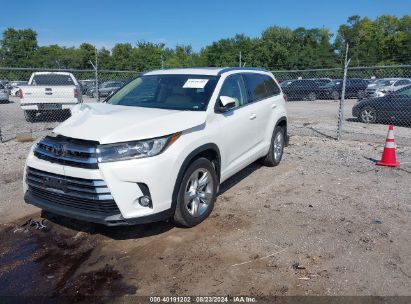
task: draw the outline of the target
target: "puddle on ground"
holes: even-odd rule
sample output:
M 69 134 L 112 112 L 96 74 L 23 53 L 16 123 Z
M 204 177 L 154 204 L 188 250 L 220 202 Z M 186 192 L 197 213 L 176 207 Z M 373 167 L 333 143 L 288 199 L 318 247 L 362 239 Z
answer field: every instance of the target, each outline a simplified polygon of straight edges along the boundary
M 99 265 L 94 271 L 82 272 L 82 267 L 90 257 L 98 243 L 96 237 L 83 233 L 76 232 L 69 234 L 62 233 L 53 228 L 46 230 L 37 230 L 32 227 L 20 227 L 8 227 L 0 232 L 0 296 L 47 296 L 59 303 L 62 296 L 68 301 L 81 301 L 90 296 L 105 296 L 109 297 L 120 296 L 127 294 L 135 294 L 136 288 L 123 283 L 121 273 L 115 270 L 113 266 L 106 264 Z

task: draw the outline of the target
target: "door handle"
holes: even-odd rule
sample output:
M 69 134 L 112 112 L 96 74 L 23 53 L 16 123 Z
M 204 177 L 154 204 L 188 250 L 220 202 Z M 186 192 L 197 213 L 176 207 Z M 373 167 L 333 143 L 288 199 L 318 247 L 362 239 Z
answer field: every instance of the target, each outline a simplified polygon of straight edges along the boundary
M 253 115 L 250 115 L 249 119 L 252 120 L 253 120 L 258 116 L 255 114 L 251 114 Z
M 275 104 L 274 104 L 270 107 L 273 109 L 274 109 L 278 106 Z

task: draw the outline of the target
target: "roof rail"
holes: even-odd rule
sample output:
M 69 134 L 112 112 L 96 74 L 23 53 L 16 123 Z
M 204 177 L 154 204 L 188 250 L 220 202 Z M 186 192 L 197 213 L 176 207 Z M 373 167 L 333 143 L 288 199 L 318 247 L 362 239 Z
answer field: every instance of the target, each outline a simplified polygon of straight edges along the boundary
M 234 71 L 258 71 L 269 72 L 266 70 L 261 68 L 243 67 L 226 67 L 228 68 L 224 68 L 219 71 L 218 75 L 220 75 L 227 72 Z

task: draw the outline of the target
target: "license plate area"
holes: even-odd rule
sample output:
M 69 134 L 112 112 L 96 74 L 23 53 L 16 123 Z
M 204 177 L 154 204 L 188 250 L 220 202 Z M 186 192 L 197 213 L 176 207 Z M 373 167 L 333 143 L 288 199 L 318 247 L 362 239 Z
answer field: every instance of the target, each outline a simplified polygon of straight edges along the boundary
M 62 109 L 62 105 L 60 104 L 40 104 L 38 106 L 40 111 L 41 110 L 60 110 Z

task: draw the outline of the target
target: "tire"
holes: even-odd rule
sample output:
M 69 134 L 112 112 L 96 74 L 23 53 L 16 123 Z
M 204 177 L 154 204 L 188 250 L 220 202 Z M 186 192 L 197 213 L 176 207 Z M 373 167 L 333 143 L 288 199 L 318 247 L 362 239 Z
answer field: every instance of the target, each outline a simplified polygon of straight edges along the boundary
M 176 207 L 173 219 L 176 225 L 184 227 L 192 227 L 200 223 L 209 216 L 213 209 L 215 200 L 217 195 L 218 183 L 217 175 L 213 165 L 207 158 L 199 158 L 192 162 L 185 172 L 180 185 L 177 197 Z M 199 185 L 199 182 L 206 182 L 205 185 Z M 204 176 L 207 176 L 207 180 L 204 180 Z
M 281 161 L 285 144 L 285 136 L 286 136 L 284 128 L 280 126 L 276 126 L 276 127 L 273 133 L 271 141 L 270 148 L 267 155 L 262 159 L 261 158 L 261 162 L 264 166 L 273 167 L 278 165 Z
M 371 107 L 367 106 L 362 109 L 361 110 L 359 119 L 364 123 L 375 123 L 377 120 L 377 114 L 375 109 Z
M 317 98 L 316 94 L 313 92 L 311 92 L 307 95 L 307 99 L 310 101 L 315 101 Z
M 363 99 L 365 96 L 365 91 L 363 90 L 359 90 L 357 93 L 358 100 L 359 99 Z
M 24 113 L 25 119 L 26 121 L 31 123 L 36 121 L 37 111 L 31 110 L 25 110 Z
M 338 91 L 333 91 L 331 94 L 333 100 L 338 101 L 340 98 L 340 93 L 339 95 Z

